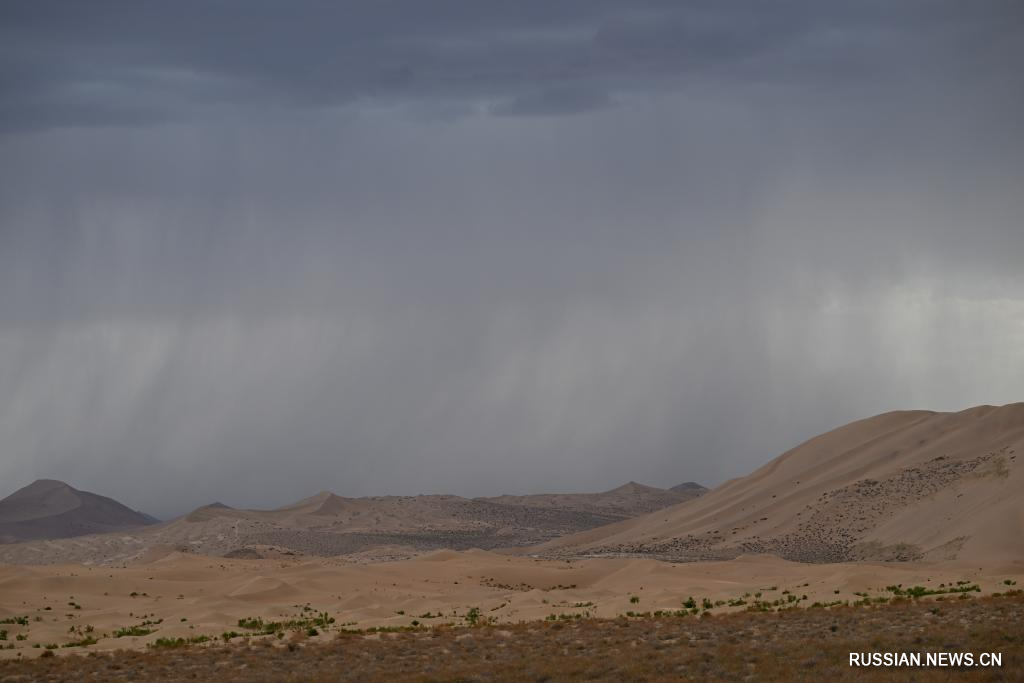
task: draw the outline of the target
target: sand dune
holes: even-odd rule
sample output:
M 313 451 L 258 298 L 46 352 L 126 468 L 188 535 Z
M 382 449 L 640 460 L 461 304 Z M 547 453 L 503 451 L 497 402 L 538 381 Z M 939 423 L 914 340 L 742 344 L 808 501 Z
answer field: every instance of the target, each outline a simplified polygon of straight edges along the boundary
M 892 412 L 856 422 L 814 438 L 775 459 L 746 477 L 732 480 L 696 500 L 638 518 L 552 541 L 537 550 L 543 554 L 584 556 L 638 554 L 674 560 L 722 560 L 748 553 L 773 553 L 790 560 L 816 562 L 977 558 L 981 561 L 1024 559 L 1024 469 L 1018 455 L 1024 444 L 1024 403 L 999 407 L 983 406 L 956 413 L 917 411 Z
M 752 600 L 755 592 L 767 600 L 799 596 L 804 606 L 814 601 L 857 600 L 860 593 L 877 593 L 888 584 L 936 586 L 955 581 L 975 582 L 984 593 L 1005 589 L 1004 580 L 1024 581 L 1024 564 L 951 562 L 800 564 L 769 556 L 745 557 L 723 562 L 676 564 L 647 559 L 611 558 L 566 561 L 515 557 L 483 551 L 440 551 L 401 562 L 362 564 L 322 558 L 242 561 L 174 553 L 150 563 L 119 567 L 85 567 L 78 565 L 25 567 L 0 565 L 0 619 L 14 622 L 4 625 L 12 650 L 0 650 L 0 657 L 36 656 L 45 645 L 75 643 L 88 634 L 99 640 L 89 650 L 141 648 L 159 638 L 207 636 L 218 640 L 224 631 L 252 632 L 238 626 L 239 619 L 261 618 L 266 621 L 300 620 L 325 611 L 336 621 L 319 638 L 329 638 L 339 629 L 468 623 L 475 608 L 478 618 L 499 623 L 548 618 L 552 615 L 613 617 L 630 612 L 676 611 L 691 597 L 702 601 Z M 59 649 L 58 654 L 83 650 L 75 646 Z M 720 606 L 716 612 L 743 608 Z

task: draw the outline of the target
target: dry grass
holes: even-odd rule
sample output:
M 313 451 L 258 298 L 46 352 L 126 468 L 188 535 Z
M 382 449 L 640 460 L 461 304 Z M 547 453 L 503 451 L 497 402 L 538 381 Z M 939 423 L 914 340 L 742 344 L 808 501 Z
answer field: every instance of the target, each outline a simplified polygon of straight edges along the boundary
M 508 626 L 448 627 L 369 635 L 340 632 L 330 643 L 312 643 L 299 634 L 291 638 L 251 638 L 247 643 L 135 652 L 62 656 L 0 662 L 0 682 L 88 680 L 121 681 L 298 681 L 323 680 L 461 681 L 658 680 L 672 679 L 715 680 L 883 679 L 888 680 L 1024 680 L 1024 595 L 937 601 L 902 601 L 895 604 L 825 609 L 794 609 L 768 613 L 737 613 L 718 616 L 536 622 Z M 1002 653 L 1003 667 L 992 669 L 855 669 L 847 666 L 849 652 L 943 652 Z

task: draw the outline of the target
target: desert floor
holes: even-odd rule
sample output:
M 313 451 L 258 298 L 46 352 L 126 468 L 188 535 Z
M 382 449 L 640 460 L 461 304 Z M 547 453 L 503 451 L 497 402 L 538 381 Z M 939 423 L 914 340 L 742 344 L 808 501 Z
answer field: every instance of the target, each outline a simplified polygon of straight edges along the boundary
M 942 600 L 931 598 L 852 607 L 793 609 L 770 613 L 737 613 L 708 617 L 678 616 L 544 621 L 513 625 L 446 627 L 373 634 L 337 633 L 328 642 L 314 643 L 300 632 L 284 638 L 237 639 L 226 645 L 160 648 L 76 656 L 0 661 L 0 682 L 97 680 L 110 681 L 300 681 L 319 680 L 400 681 L 725 680 L 873 680 L 982 681 L 1021 680 L 1024 661 L 1024 595 L 1015 590 L 1013 596 Z M 915 652 L 925 661 L 928 653 L 973 653 L 975 666 L 911 668 L 850 667 L 850 653 Z M 1000 667 L 980 667 L 982 653 L 998 653 Z
M 93 566 L 0 566 L 0 652 L 4 659 L 35 658 L 48 651 L 58 655 L 126 649 L 145 650 L 156 643 L 182 638 L 201 642 L 201 647 L 232 642 L 275 640 L 283 644 L 298 633 L 307 642 L 330 642 L 343 633 L 370 629 L 397 630 L 441 625 L 506 625 L 542 621 L 576 624 L 590 618 L 613 619 L 622 615 L 723 615 L 755 608 L 765 610 L 870 600 L 879 605 L 913 586 L 921 586 L 949 602 L 965 594 L 974 599 L 1024 586 L 1024 563 L 974 566 L 969 563 L 801 564 L 763 555 L 722 562 L 678 564 L 642 559 L 545 560 L 479 551 L 440 551 L 410 560 L 365 564 L 327 560 L 229 560 L 173 553 L 150 563 L 117 568 Z

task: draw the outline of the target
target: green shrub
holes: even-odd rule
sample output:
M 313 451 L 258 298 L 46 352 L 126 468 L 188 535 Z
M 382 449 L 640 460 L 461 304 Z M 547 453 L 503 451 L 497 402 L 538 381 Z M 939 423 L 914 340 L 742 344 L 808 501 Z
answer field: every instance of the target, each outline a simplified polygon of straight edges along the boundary
M 200 635 L 187 638 L 180 637 L 176 638 L 160 637 L 148 646 L 154 649 L 176 649 L 186 647 L 190 645 L 203 643 L 211 640 L 210 636 Z
M 113 634 L 114 639 L 128 636 L 143 636 L 148 635 L 154 632 L 153 629 L 149 629 L 142 625 L 135 625 L 137 626 L 124 627 L 117 629 Z
M 62 646 L 66 648 L 73 647 L 86 647 L 95 644 L 99 641 L 91 636 L 87 636 L 77 641 L 73 641 L 65 644 Z

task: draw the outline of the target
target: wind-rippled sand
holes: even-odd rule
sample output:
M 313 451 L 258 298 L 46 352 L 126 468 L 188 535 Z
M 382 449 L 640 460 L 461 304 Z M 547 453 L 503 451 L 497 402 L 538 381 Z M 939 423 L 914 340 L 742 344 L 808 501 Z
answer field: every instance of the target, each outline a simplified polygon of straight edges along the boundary
M 225 630 L 247 633 L 238 620 L 294 621 L 325 612 L 334 620 L 313 639 L 329 639 L 342 629 L 425 627 L 445 623 L 513 623 L 543 619 L 613 618 L 619 615 L 679 611 L 692 596 L 700 608 L 706 598 L 712 615 L 744 610 L 756 601 L 778 601 L 783 607 L 861 600 L 863 595 L 893 597 L 884 590 L 887 585 L 920 586 L 978 585 L 975 597 L 1006 589 L 1013 581 L 1024 585 L 1024 568 L 1018 562 L 977 567 L 971 563 L 867 563 L 814 565 L 790 562 L 769 556 L 746 557 L 724 562 L 675 564 L 656 560 L 607 558 L 570 561 L 517 557 L 481 551 L 441 551 L 409 560 L 363 564 L 330 560 L 229 560 L 174 553 L 152 562 L 122 568 L 71 566 L 0 566 L 0 619 L 27 619 L 27 624 L 9 623 L 2 657 L 33 657 L 56 644 L 58 653 L 146 647 L 160 638 L 221 638 Z M 151 632 L 115 637 L 116 632 L 137 627 Z M 89 639 L 98 641 L 84 646 L 62 647 Z

